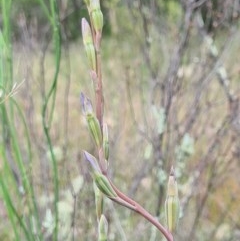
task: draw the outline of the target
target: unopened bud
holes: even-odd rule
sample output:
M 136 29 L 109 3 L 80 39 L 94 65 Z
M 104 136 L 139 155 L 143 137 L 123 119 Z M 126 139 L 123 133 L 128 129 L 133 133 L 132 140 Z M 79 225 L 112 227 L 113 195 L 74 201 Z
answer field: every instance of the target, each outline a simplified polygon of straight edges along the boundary
M 107 124 L 104 123 L 103 126 L 103 144 L 104 156 L 107 161 L 108 161 L 109 155 L 109 141 L 108 132 L 108 128 Z
M 85 94 L 81 92 L 80 97 L 80 101 L 82 108 L 84 116 L 85 115 L 89 114 L 93 114 L 93 109 L 92 105 L 91 100 L 84 95 Z
M 93 44 L 88 44 L 84 46 L 85 48 L 86 53 L 90 68 L 96 72 L 96 57 L 95 48 Z
M 99 238 L 98 236 L 98 241 L 107 241 L 108 225 L 108 223 L 106 217 L 103 215 L 101 215 L 101 216 L 98 227 L 98 232 Z
M 101 173 L 101 171 L 100 167 L 96 158 L 86 151 L 83 152 L 86 160 L 90 163 L 91 167 L 91 173 Z
M 93 41 L 91 29 L 89 24 L 85 18 L 82 18 L 81 24 L 82 30 L 82 36 L 84 45 L 91 44 L 93 44 Z
M 94 180 L 96 184 L 100 191 L 108 197 L 111 198 L 116 198 L 117 196 L 117 195 L 110 183 L 108 179 L 103 174 L 99 173 L 94 173 L 93 178 L 94 176 Z
M 169 177 L 168 181 L 167 192 L 167 196 L 178 196 L 178 188 L 177 183 L 176 181 L 173 167 L 172 167 Z
M 95 71 L 96 71 L 96 56 L 95 49 L 93 41 L 91 29 L 86 19 L 84 17 L 82 20 L 82 36 L 85 49 L 86 53 L 89 63 L 91 69 Z
M 96 32 L 102 32 L 103 24 L 103 15 L 101 10 L 95 10 L 91 12 L 91 14 L 93 26 Z
M 100 147 L 102 143 L 102 134 L 99 122 L 95 115 L 93 113 L 89 113 L 88 115 L 87 113 L 86 119 L 87 117 L 87 121 L 88 127 L 95 142 L 98 147 Z
M 95 199 L 96 212 L 98 220 L 100 220 L 100 218 L 103 212 L 103 194 L 96 185 L 96 184 L 97 183 L 93 182 L 94 189 Z
M 165 203 L 165 213 L 168 230 L 172 233 L 176 231 L 178 223 L 179 217 L 180 203 L 179 205 L 178 190 L 177 183 L 175 179 L 174 172 L 173 168 L 172 167 L 170 174 L 168 182 L 167 193 L 167 197 Z
M 99 0 L 90 0 L 90 13 L 92 20 L 93 26 L 96 32 L 98 31 L 101 32 L 103 27 L 103 15 L 101 9 Z
M 80 96 L 80 101 L 82 106 L 83 112 L 86 117 L 88 127 L 95 142 L 98 147 L 100 147 L 102 143 L 102 134 L 99 122 L 94 113 L 93 112 L 92 104 L 91 103 L 90 99 L 86 97 L 82 92 Z

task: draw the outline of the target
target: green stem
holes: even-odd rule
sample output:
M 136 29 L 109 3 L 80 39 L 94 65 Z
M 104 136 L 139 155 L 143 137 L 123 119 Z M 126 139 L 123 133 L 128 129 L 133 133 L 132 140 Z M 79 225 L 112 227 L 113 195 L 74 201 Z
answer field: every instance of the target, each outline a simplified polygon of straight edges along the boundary
M 40 217 L 39 216 L 38 209 L 36 201 L 36 197 L 32 183 L 32 180 L 29 180 L 31 178 L 27 178 L 28 180 L 28 182 L 31 201 L 33 205 L 34 216 L 36 220 L 37 224 L 38 233 L 40 240 L 43 240 L 41 229 Z M 32 162 L 32 156 L 31 143 L 29 134 L 27 124 L 25 120 L 24 116 L 21 109 L 17 103 L 14 99 L 11 99 L 12 102 L 16 108 L 18 112 L 24 126 L 25 131 L 24 132 L 24 136 L 26 136 L 27 140 L 28 151 L 29 157 L 29 161 Z M 30 164 L 30 168 L 32 166 L 31 162 Z
M 47 142 L 51 156 L 52 165 L 53 169 L 54 187 L 54 206 L 55 220 L 55 224 L 53 236 L 53 240 L 56 241 L 58 240 L 58 221 L 59 217 L 57 205 L 59 200 L 59 196 L 58 171 L 56 158 L 54 153 L 51 139 L 50 134 L 50 128 L 53 116 L 55 106 L 56 96 L 57 85 L 58 77 L 60 69 L 61 47 L 61 36 L 60 29 L 59 14 L 56 0 L 51 0 L 50 5 L 51 17 L 51 21 L 53 32 L 53 37 L 55 49 L 55 71 L 53 81 L 49 91 L 44 101 L 42 111 L 42 123 L 44 132 Z M 47 116 L 48 106 L 51 99 L 52 101 L 50 111 L 49 118 L 47 121 Z
M 24 189 L 26 193 L 27 199 L 27 205 L 31 214 L 33 209 L 34 216 L 37 220 L 39 222 L 38 212 L 32 185 L 30 185 L 29 179 L 27 175 L 27 170 L 26 170 L 21 151 L 16 129 L 14 123 L 14 105 L 17 109 L 23 124 L 27 138 L 29 158 L 31 161 L 31 152 L 29 136 L 27 130 L 27 126 L 23 115 L 19 107 L 16 102 L 12 99 L 11 99 L 5 103 L 1 102 L 1 120 L 3 128 L 3 143 L 2 147 L 5 151 L 1 156 L 5 159 L 5 164 L 7 163 L 5 150 L 8 150 L 11 154 L 19 169 Z M 13 71 L 12 50 L 11 27 L 11 14 L 12 0 L 2 0 L 1 4 L 3 19 L 3 31 L 0 37 L 0 45 L 1 49 L 0 62 L 1 60 L 0 70 L 1 74 L 0 79 L 0 85 L 2 90 L 5 96 L 13 90 Z M 22 218 L 20 218 L 18 214 L 14 205 L 13 205 L 16 201 L 12 201 L 9 189 L 7 189 L 4 182 L 6 181 L 7 177 L 6 173 L 1 173 L 1 185 L 3 192 L 9 215 L 17 240 L 19 240 L 16 223 L 13 223 L 14 217 L 15 216 L 19 222 L 21 227 L 24 231 L 25 235 L 29 241 L 30 237 L 34 238 L 34 228 L 32 224 L 30 229 L 27 229 L 25 224 Z M 40 222 L 38 228 L 41 237 L 40 226 Z M 28 195 L 28 194 L 30 194 L 30 199 Z M 18 199 L 20 197 L 17 195 Z
M 27 199 L 27 204 L 30 210 L 30 214 L 32 211 L 32 201 L 33 203 L 35 202 L 35 198 L 32 187 L 29 181 L 29 180 L 23 159 L 21 154 L 20 147 L 16 134 L 16 131 L 14 125 L 10 120 L 8 116 L 7 111 L 4 105 L 2 107 L 2 115 L 4 118 L 5 126 L 7 126 L 8 130 L 9 137 L 11 141 L 12 147 L 12 153 L 16 162 L 17 165 L 20 171 L 21 178 L 24 190 L 25 193 L 26 191 Z M 5 147 L 7 149 L 9 149 L 8 140 L 6 140 Z M 32 236 L 33 236 L 33 232 L 32 228 L 27 232 L 31 232 Z M 31 200 L 29 199 L 28 194 L 30 193 Z M 36 214 L 37 212 L 37 208 L 34 213 Z M 13 214 L 16 214 L 15 210 Z M 39 216 L 37 215 L 36 219 Z
M 13 73 L 12 68 L 12 55 L 11 26 L 10 18 L 11 14 L 12 0 L 2 0 L 1 3 L 2 10 L 3 28 L 3 35 L 4 47 L 1 51 L 4 53 L 1 53 L 3 58 L 3 62 L 2 63 L 4 68 L 3 77 L 1 80 L 2 81 L 1 85 L 5 87 L 5 91 L 10 92 L 13 85 L 13 81 L 12 74 Z
M 9 196 L 7 192 L 4 192 L 3 181 L 7 182 L 8 181 L 13 177 L 12 173 L 10 169 L 9 164 L 7 160 L 4 146 L 0 146 L 0 155 L 2 158 L 3 163 L 2 164 L 3 166 L 0 175 L 0 183 L 2 192 L 1 194 L 4 200 L 5 204 L 9 219 L 15 235 L 15 240 L 20 240 L 20 237 L 15 220 L 15 216 L 9 204 L 8 199 L 6 196 L 7 195 Z M 15 191 L 17 191 L 17 186 L 15 186 L 16 182 L 13 183 Z
M 22 228 L 26 238 L 27 238 L 28 241 L 30 241 L 34 240 L 34 236 L 30 234 L 28 230 L 23 221 L 23 220 L 19 215 L 13 204 L 13 203 L 10 197 L 8 192 L 8 188 L 6 187 L 2 177 L 1 176 L 0 181 L 4 197 L 7 207 L 8 210 L 10 214 L 10 219 L 14 219 L 13 218 L 11 214 L 13 213 L 14 215 L 17 219 L 19 223 Z M 20 240 L 19 236 L 15 227 L 15 223 L 11 220 L 12 221 L 12 225 L 14 229 L 15 234 L 17 238 L 17 240 Z

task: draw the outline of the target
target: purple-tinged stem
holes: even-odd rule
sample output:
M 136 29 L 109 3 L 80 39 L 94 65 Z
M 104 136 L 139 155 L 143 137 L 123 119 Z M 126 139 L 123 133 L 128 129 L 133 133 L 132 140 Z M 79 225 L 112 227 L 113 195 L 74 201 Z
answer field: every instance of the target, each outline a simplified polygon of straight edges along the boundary
M 117 201 L 116 202 L 121 205 L 126 207 L 134 211 L 143 217 L 151 223 L 164 235 L 167 240 L 168 241 L 174 241 L 173 239 L 173 235 L 154 217 L 146 210 L 139 204 L 127 196 L 119 190 L 118 189 L 111 181 L 111 180 L 108 179 L 112 186 L 115 192 L 117 193 L 118 197 L 124 201 L 124 203 L 119 202 L 119 200 Z M 126 202 L 130 204 L 131 208 L 130 208 L 127 206 L 123 204 L 126 203 Z M 114 199 L 111 200 L 115 201 Z M 133 207 L 135 208 L 132 208 Z

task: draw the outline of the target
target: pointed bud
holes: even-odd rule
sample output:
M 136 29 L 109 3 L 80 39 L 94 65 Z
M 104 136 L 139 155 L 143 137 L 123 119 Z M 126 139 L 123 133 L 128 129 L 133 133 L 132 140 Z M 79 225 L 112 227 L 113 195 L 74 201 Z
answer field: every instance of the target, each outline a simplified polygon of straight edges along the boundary
M 91 44 L 93 44 L 93 41 L 91 29 L 89 24 L 85 18 L 82 18 L 81 24 L 82 28 L 82 36 L 84 45 Z
M 99 173 L 94 173 L 93 176 L 95 182 L 100 191 L 108 197 L 111 198 L 116 198 L 117 196 L 116 192 L 115 192 L 110 183 L 108 179 L 103 174 Z
M 101 173 L 101 171 L 100 167 L 96 158 L 86 151 L 83 152 L 83 153 L 86 160 L 90 163 L 93 173 Z
M 167 193 L 167 197 L 165 203 L 165 212 L 166 220 L 168 228 L 171 233 L 175 232 L 177 228 L 179 218 L 180 204 L 179 205 L 178 190 L 177 183 L 175 179 L 174 173 L 174 169 L 172 167 L 170 174 L 168 182 Z
M 96 56 L 95 49 L 93 44 L 87 44 L 86 46 L 85 44 L 85 49 L 87 57 L 89 63 L 89 67 L 92 68 L 90 69 L 96 72 Z
M 96 32 L 102 32 L 103 24 L 103 14 L 102 14 L 99 0 L 91 0 L 90 3 L 90 15 L 92 19 L 93 26 Z
M 100 32 L 100 33 L 102 32 L 103 24 L 103 15 L 101 10 L 95 10 L 91 12 L 91 14 L 93 26 L 96 32 Z
M 95 142 L 98 147 L 100 147 L 102 143 L 102 134 L 99 122 L 94 113 L 93 114 L 93 110 L 91 102 L 82 92 L 80 96 L 80 101 L 82 106 L 83 112 L 86 116 L 88 127 Z
M 172 166 L 170 173 L 168 183 L 167 192 L 167 196 L 178 196 L 178 190 L 177 181 L 176 183 L 175 175 L 173 167 Z
M 81 92 L 80 97 L 80 102 L 82 106 L 83 114 L 85 115 L 89 114 L 93 114 L 93 109 L 92 105 L 91 100 L 84 95 L 85 94 Z
M 94 189 L 95 199 L 96 212 L 98 220 L 99 221 L 101 216 L 103 212 L 103 194 L 96 185 L 96 184 L 97 183 L 93 182 Z
M 98 241 L 107 241 L 108 225 L 108 223 L 106 217 L 103 215 L 101 215 L 101 216 L 98 227 Z
M 82 27 L 82 34 L 83 42 L 90 67 L 92 70 L 96 71 L 96 55 L 93 41 L 92 34 L 90 26 L 85 18 L 83 18 L 81 23 Z
M 106 123 L 104 123 L 103 126 L 103 144 L 104 156 L 107 161 L 108 161 L 109 155 L 109 142 L 108 131 L 108 127 Z
M 87 114 L 86 118 L 87 120 L 88 127 L 95 142 L 98 147 L 101 147 L 102 143 L 102 134 L 99 122 L 95 115 L 93 114 Z

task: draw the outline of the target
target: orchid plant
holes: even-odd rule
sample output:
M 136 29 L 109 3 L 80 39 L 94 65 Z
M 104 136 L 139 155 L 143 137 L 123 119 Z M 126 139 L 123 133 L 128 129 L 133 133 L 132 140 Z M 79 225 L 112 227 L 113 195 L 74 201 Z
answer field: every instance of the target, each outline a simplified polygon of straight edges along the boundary
M 98 222 L 98 240 L 107 241 L 108 224 L 103 212 L 103 195 L 114 202 L 134 211 L 143 217 L 155 226 L 165 237 L 169 241 L 173 241 L 174 239 L 173 235 L 176 230 L 179 217 L 179 204 L 177 184 L 173 167 L 171 170 L 168 183 L 167 194 L 165 205 L 165 211 L 167 227 L 165 227 L 153 216 L 138 203 L 130 198 L 119 190 L 108 176 L 108 168 L 110 164 L 109 157 L 109 146 L 108 127 L 104 120 L 104 109 L 103 86 L 101 66 L 101 46 L 103 22 L 103 13 L 102 13 L 99 0 L 85 0 L 86 3 L 90 20 L 90 25 L 84 17 L 82 20 L 82 32 L 83 42 L 89 64 L 90 72 L 90 76 L 93 82 L 95 90 L 95 107 L 94 109 L 90 99 L 82 93 L 80 97 L 84 115 L 85 115 L 89 131 L 95 144 L 97 150 L 98 156 L 95 157 L 86 151 L 83 152 L 85 158 L 90 165 L 90 172 L 94 182 L 95 199 Z

